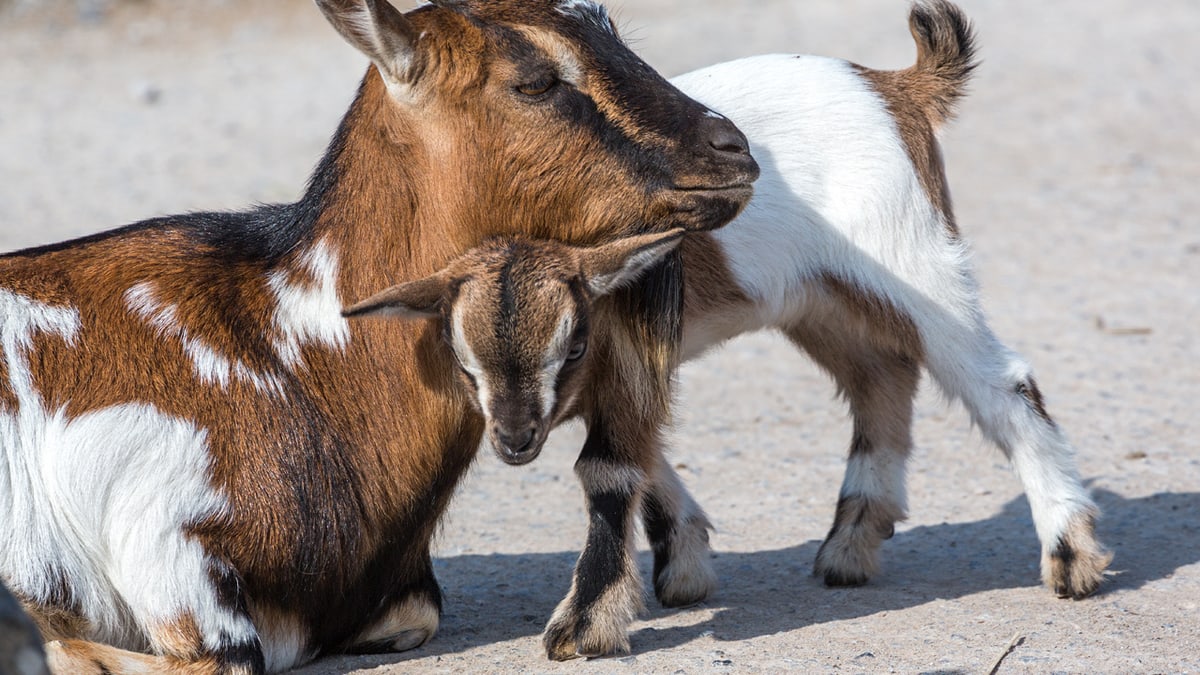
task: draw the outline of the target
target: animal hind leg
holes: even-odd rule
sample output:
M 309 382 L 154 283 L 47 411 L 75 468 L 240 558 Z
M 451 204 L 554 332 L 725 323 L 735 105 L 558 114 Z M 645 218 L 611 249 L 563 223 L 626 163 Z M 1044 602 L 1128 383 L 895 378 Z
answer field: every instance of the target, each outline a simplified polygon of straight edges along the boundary
M 931 338 L 941 342 L 931 346 L 927 365 L 931 374 L 950 396 L 961 399 L 985 436 L 999 447 L 1010 460 L 1023 485 L 1042 547 L 1041 566 L 1043 582 L 1060 596 L 1079 599 L 1096 591 L 1112 556 L 1095 537 L 1095 522 L 1099 511 L 1080 480 L 1071 444 L 1048 412 L 1029 366 L 1021 357 L 1000 343 L 980 317 L 972 324 L 953 324 L 957 330 L 944 329 Z
M 919 380 L 919 364 L 914 356 L 890 347 L 885 348 L 860 339 L 850 331 L 815 323 L 785 329 L 785 334 L 833 376 L 843 395 L 848 399 L 853 419 L 853 433 L 847 468 L 840 491 L 833 524 L 816 557 L 813 571 L 831 586 L 861 585 L 877 572 L 880 544 L 893 535 L 895 523 L 906 518 L 905 464 L 912 448 L 911 431 L 913 401 Z
M 146 631 L 153 654 L 140 653 L 96 642 L 79 639 L 55 640 L 46 644 L 47 660 L 52 672 L 84 675 L 161 674 L 178 673 L 184 675 L 258 675 L 266 672 L 261 646 L 247 615 L 238 612 L 217 621 L 226 625 L 220 630 L 206 636 L 199 626 L 196 615 L 190 612 L 181 612 L 169 620 L 153 621 Z M 240 623 L 252 633 L 236 638 L 230 634 L 240 632 L 236 626 Z
M 46 644 L 47 661 L 52 673 L 76 675 L 140 675 L 144 674 L 165 675 L 257 675 L 265 671 L 237 659 L 229 660 L 215 654 L 199 655 L 190 658 L 171 655 L 154 655 L 137 653 L 98 643 L 81 640 L 56 640 Z

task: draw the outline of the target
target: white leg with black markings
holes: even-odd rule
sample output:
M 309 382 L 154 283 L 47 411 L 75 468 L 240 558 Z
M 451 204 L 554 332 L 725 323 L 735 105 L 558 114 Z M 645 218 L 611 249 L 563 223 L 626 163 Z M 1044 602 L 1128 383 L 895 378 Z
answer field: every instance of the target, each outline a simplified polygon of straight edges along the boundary
M 855 330 L 835 321 L 822 322 L 814 319 L 785 330 L 788 337 L 833 376 L 842 395 L 848 400 L 854 427 L 847 468 L 840 492 L 833 524 L 815 559 L 814 572 L 832 586 L 861 585 L 878 571 L 879 545 L 893 535 L 895 523 L 906 518 L 905 466 L 912 449 L 911 424 L 919 376 L 918 358 L 901 347 L 906 341 L 894 336 Z M 842 312 L 851 317 L 849 307 Z
M 643 472 L 634 465 L 616 462 L 606 447 L 609 443 L 595 430 L 601 427 L 594 427 L 575 469 L 587 499 L 589 518 L 587 541 L 577 564 L 569 593 L 557 607 L 544 633 L 543 640 L 549 658 L 556 660 L 630 652 L 627 629 L 643 606 L 641 581 L 633 556 L 633 528 L 645 479 Z
M 685 607 L 704 601 L 714 590 L 718 581 L 711 560 L 709 535 L 712 525 L 707 516 L 686 488 L 660 451 L 642 503 L 642 515 L 645 531 L 654 555 L 653 577 L 655 594 L 662 605 L 668 607 Z
M 1095 537 L 1095 521 L 1099 511 L 1081 481 L 1069 441 L 1047 411 L 1041 393 L 1025 360 L 998 341 L 981 318 L 977 324 L 954 335 L 943 330 L 939 344 L 930 346 L 928 364 L 931 374 L 950 396 L 961 399 L 987 438 L 998 446 L 1010 460 L 1025 489 L 1042 549 L 1041 565 L 1043 582 L 1062 597 L 1082 598 L 1097 590 L 1112 556 Z

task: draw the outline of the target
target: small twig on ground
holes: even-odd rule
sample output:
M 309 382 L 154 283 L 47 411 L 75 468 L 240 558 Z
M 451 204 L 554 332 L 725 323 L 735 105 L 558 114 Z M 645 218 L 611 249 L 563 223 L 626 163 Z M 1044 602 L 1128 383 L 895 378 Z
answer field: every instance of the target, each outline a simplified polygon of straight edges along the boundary
M 1003 660 L 1018 646 L 1023 643 L 1024 639 L 1019 633 L 1015 633 L 1005 649 L 993 663 L 992 668 L 988 671 L 988 675 L 996 675 Z

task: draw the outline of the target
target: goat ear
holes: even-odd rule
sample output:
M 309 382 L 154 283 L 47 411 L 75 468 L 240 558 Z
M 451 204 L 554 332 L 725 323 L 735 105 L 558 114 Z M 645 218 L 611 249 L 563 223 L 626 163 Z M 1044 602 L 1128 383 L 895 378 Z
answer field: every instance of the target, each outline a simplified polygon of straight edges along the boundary
M 343 310 L 342 315 L 348 318 L 375 316 L 408 319 L 420 319 L 438 316 L 441 304 L 448 291 L 448 281 L 443 275 L 437 274 L 426 278 L 395 285 Z
M 580 250 L 580 262 L 584 277 L 592 293 L 598 297 L 634 281 L 656 264 L 679 245 L 684 235 L 684 229 L 674 229 L 667 232 L 629 237 L 601 246 Z
M 409 19 L 386 0 L 316 0 L 316 4 L 336 30 L 353 46 L 366 55 L 377 67 L 386 80 L 396 85 L 411 84 L 413 68 L 417 58 L 416 46 L 419 36 Z

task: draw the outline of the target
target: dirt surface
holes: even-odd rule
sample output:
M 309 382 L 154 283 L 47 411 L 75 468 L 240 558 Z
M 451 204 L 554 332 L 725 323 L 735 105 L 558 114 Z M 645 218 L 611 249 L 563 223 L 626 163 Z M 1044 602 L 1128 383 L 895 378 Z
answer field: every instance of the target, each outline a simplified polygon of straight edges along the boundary
M 570 469 L 583 437 L 578 426 L 562 429 L 534 465 L 513 469 L 482 453 L 449 514 L 435 549 L 447 607 L 440 634 L 424 648 L 401 655 L 324 659 L 302 671 L 311 675 L 357 672 L 988 672 L 1016 638 L 1000 673 L 1200 672 L 1200 273 L 1200 6 L 1193 0 L 961 1 L 979 29 L 982 65 L 944 147 L 960 225 L 971 242 L 989 316 L 999 334 L 1034 363 L 1050 409 L 1078 447 L 1080 467 L 1105 512 L 1098 533 L 1116 553 L 1111 577 L 1096 598 L 1067 602 L 1039 586 L 1037 544 L 1026 500 L 1001 455 L 970 430 L 965 413 L 926 390 L 920 401 L 910 480 L 911 517 L 884 546 L 884 571 L 862 589 L 827 590 L 808 571 L 831 519 L 850 435 L 848 418 L 829 381 L 777 336 L 751 335 L 682 370 L 673 460 L 718 527 L 713 539 L 721 589 L 707 603 L 677 612 L 650 606 L 633 628 L 631 657 L 553 664 L 541 654 L 539 632 L 566 588 L 586 528 L 581 496 Z M 32 0 L 0 0 L 0 250 L 50 242 L 160 214 L 295 199 L 351 97 L 366 61 L 339 39 L 309 3 L 297 0 L 84 2 L 46 7 Z M 904 67 L 914 59 L 904 3 L 893 0 L 814 1 L 618 0 L 609 3 L 650 63 L 669 75 L 739 55 L 776 51 L 828 53 L 875 67 Z

